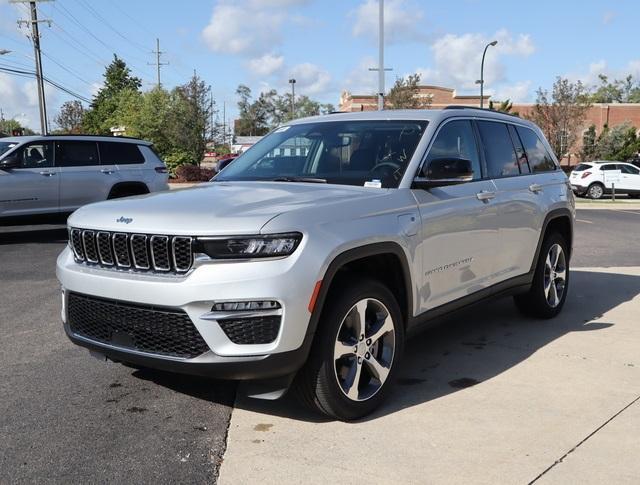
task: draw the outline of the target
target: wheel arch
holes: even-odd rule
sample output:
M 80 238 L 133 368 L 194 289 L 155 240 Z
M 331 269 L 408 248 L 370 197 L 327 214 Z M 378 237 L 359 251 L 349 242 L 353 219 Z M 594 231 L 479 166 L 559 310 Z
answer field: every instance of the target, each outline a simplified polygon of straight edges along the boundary
M 130 195 L 140 195 L 150 193 L 149 187 L 144 182 L 136 181 L 121 181 L 123 182 L 118 182 L 113 185 L 110 190 L 107 198 L 110 199 Z M 121 193 L 126 195 L 117 195 Z
M 539 257 L 542 245 L 546 235 L 553 231 L 557 231 L 566 239 L 569 253 L 569 259 L 571 258 L 573 242 L 573 216 L 571 212 L 568 208 L 561 208 L 550 211 L 545 217 L 537 245 L 535 255 L 531 267 L 531 271 L 534 271 Z
M 401 310 L 404 324 L 412 317 L 413 296 L 410 267 L 404 251 L 400 245 L 394 242 L 382 242 L 362 246 L 350 249 L 338 255 L 332 260 L 324 274 L 309 324 L 307 335 L 311 337 L 315 334 L 321 315 L 331 289 L 342 277 L 347 275 L 358 274 L 378 280 L 387 285 L 396 298 Z

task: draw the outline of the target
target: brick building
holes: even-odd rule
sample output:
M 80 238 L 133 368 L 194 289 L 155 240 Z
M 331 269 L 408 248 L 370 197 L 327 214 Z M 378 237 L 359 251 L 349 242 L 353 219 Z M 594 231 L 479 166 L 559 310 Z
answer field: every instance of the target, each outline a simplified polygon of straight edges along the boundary
M 640 131 L 640 104 L 614 103 L 609 104 L 599 103 L 591 106 L 587 113 L 587 117 L 582 130 L 586 130 L 591 124 L 595 125 L 597 136 L 601 133 L 605 126 L 613 127 L 628 122 Z M 437 86 L 426 85 L 419 87 L 418 97 L 431 100 L 430 109 L 437 109 L 443 108 L 449 105 L 460 105 L 474 107 L 480 107 L 480 95 L 458 95 L 454 89 Z M 377 95 L 358 95 L 344 91 L 341 96 L 339 107 L 340 111 L 354 112 L 377 110 Z M 522 116 L 526 116 L 532 112 L 534 103 L 514 103 L 512 110 Z M 571 156 L 563 158 L 563 163 L 572 164 L 578 160 L 576 155 L 580 150 L 582 141 L 580 136 L 577 145 L 570 150 Z M 487 108 L 491 97 L 487 94 L 484 98 L 484 106 Z

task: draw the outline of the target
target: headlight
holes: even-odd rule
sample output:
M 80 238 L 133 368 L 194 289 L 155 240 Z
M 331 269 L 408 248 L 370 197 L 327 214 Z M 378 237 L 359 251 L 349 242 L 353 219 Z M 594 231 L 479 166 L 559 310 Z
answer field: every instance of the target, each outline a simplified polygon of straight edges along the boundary
M 301 233 L 289 233 L 287 234 L 280 234 L 260 236 L 246 236 L 226 238 L 209 238 L 203 237 L 198 239 L 196 243 L 195 252 L 203 253 L 213 259 L 227 259 L 280 257 L 287 256 L 293 253 L 299 244 L 302 238 Z

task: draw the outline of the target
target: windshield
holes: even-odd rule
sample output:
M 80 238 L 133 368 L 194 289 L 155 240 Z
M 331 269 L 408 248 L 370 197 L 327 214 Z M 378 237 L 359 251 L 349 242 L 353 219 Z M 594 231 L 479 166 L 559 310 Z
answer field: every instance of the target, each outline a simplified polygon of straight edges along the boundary
M 17 145 L 19 143 L 15 142 L 6 142 L 0 141 L 0 156 L 1 156 L 6 152 Z
M 397 187 L 427 125 L 427 121 L 381 120 L 377 121 L 338 121 L 310 123 L 280 127 L 264 138 L 222 171 L 214 181 L 257 181 L 312 182 L 390 188 Z

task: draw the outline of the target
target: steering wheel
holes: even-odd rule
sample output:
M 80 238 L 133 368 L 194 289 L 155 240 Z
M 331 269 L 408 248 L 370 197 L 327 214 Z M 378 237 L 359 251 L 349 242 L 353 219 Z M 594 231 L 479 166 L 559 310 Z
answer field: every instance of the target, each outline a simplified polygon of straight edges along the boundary
M 385 169 L 381 175 L 384 177 L 391 175 L 397 180 L 397 173 L 403 168 L 398 164 L 393 162 L 385 161 L 387 162 L 382 162 L 375 165 L 370 171 L 371 175 L 382 169 Z

